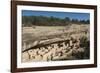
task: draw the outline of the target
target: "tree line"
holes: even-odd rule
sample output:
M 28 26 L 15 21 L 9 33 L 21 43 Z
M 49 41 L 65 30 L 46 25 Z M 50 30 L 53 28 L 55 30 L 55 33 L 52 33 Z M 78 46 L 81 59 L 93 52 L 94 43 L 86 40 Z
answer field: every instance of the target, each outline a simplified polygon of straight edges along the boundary
M 22 16 L 22 22 L 23 26 L 31 26 L 35 25 L 40 26 L 64 26 L 72 24 L 90 24 L 90 20 L 81 20 L 75 19 L 71 19 L 68 17 L 62 18 L 64 19 L 55 17 L 52 16 L 50 17 L 45 16 Z

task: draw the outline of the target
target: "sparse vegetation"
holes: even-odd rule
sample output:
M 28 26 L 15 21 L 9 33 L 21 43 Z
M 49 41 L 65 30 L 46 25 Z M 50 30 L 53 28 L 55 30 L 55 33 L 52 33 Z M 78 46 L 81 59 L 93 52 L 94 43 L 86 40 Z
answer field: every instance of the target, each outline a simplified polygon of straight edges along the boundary
M 80 25 L 74 24 L 70 25 L 69 25 L 65 27 L 66 26 L 35 26 L 35 28 L 29 27 L 23 27 L 23 33 L 22 38 L 23 38 L 22 42 L 23 40 L 22 57 L 22 62 L 26 62 L 43 61 L 51 61 L 68 60 L 72 60 L 85 59 L 89 59 L 90 57 L 89 50 L 90 52 L 89 45 L 89 25 L 80 24 L 82 25 Z

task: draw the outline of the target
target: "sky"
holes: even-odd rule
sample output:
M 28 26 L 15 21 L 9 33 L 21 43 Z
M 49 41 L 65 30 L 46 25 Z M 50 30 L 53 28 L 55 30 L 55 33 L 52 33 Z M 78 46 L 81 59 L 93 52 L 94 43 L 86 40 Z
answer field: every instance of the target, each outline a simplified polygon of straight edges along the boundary
M 30 10 L 22 10 L 22 16 L 45 16 L 49 17 L 54 16 L 52 17 L 62 18 L 69 17 L 71 19 L 86 20 L 90 19 L 90 14 L 88 13 L 83 13 L 69 12 L 60 12 L 46 11 L 36 11 L 32 10 L 34 11 Z

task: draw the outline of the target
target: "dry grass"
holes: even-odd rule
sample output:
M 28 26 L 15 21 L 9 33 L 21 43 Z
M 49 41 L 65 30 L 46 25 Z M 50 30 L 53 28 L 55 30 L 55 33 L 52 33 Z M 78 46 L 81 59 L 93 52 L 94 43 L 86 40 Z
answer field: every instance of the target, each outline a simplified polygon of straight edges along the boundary
M 23 32 L 22 35 L 23 40 L 22 45 L 23 49 L 22 47 L 22 62 L 26 62 L 43 61 L 47 61 L 68 60 L 85 59 L 89 59 L 89 31 L 90 33 L 89 29 L 89 25 L 80 25 L 72 24 L 74 25 L 64 26 L 36 26 L 35 28 L 29 27 L 23 27 L 22 32 Z M 39 47 L 38 46 L 42 44 L 44 44 L 43 46 Z M 37 48 L 33 47 L 36 46 L 37 46 Z M 60 40 L 64 40 L 65 41 L 62 41 Z M 48 44 L 48 45 L 45 44 L 49 43 Z M 51 43 L 54 42 L 56 43 Z M 58 42 L 60 41 L 60 43 Z

